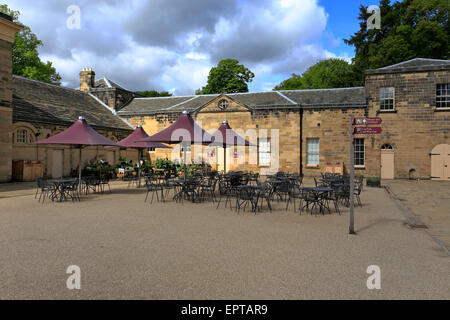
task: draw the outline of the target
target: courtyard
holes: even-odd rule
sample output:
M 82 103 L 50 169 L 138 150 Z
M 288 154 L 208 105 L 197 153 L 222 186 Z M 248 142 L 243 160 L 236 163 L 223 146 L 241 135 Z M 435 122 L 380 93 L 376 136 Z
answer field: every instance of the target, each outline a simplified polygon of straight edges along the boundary
M 82 198 L 81 202 L 46 202 L 42 205 L 34 198 L 34 184 L 2 184 L 0 190 L 0 299 L 448 299 L 450 259 L 447 253 L 422 228 L 410 228 L 403 213 L 383 188 L 365 188 L 361 195 L 363 207 L 356 207 L 355 216 L 356 235 L 348 235 L 349 208 L 342 207 L 342 216 L 335 213 L 321 215 L 299 214 L 290 209 L 286 211 L 284 202 L 273 202 L 274 210 L 258 212 L 236 212 L 210 202 L 181 204 L 173 201 L 144 203 L 145 190 L 130 188 L 123 182 L 112 182 L 112 194 L 91 194 Z M 66 288 L 67 267 L 75 264 L 81 269 L 81 290 L 70 290 Z M 369 290 L 365 284 L 369 275 L 366 271 L 369 265 L 378 265 L 381 271 L 381 289 Z

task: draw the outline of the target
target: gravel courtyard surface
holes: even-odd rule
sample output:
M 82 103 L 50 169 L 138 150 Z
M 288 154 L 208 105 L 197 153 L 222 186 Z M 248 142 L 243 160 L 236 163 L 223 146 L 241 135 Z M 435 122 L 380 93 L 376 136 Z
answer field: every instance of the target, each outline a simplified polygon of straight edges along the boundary
M 389 186 L 392 191 L 413 214 L 419 218 L 421 222 L 425 224 L 448 249 L 450 249 L 450 181 L 435 181 L 425 180 L 417 181 L 402 179 L 400 180 L 388 180 L 381 182 Z
M 144 203 L 144 190 L 128 189 L 122 184 L 113 184 L 113 194 L 91 194 L 78 203 L 38 203 L 33 195 L 13 196 L 0 199 L 0 299 L 343 299 L 432 299 L 450 299 L 450 257 L 422 229 L 409 229 L 402 214 L 383 189 L 367 188 L 362 194 L 363 208 L 357 208 L 355 223 L 358 235 L 348 235 L 348 209 L 344 208 L 341 216 L 335 214 L 322 216 L 300 215 L 284 210 L 284 205 L 276 203 L 274 212 L 246 213 L 238 214 L 222 207 L 218 211 L 211 202 L 196 204 L 188 202 Z M 368 275 L 366 270 L 369 265 L 378 265 L 381 269 L 381 290 L 370 290 L 365 286 Z M 81 290 L 68 290 L 66 268 L 71 265 L 78 265 L 81 269 Z

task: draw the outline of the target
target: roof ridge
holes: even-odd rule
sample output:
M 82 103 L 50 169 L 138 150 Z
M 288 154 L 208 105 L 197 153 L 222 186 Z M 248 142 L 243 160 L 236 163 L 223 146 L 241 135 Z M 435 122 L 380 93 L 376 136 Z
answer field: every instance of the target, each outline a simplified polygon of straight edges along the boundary
M 169 107 L 162 109 L 165 110 L 170 110 L 178 106 L 191 101 L 196 99 L 200 96 L 198 95 L 194 95 L 192 98 L 188 99 L 176 104 Z
M 152 97 L 137 97 L 133 99 L 159 99 L 164 98 L 162 99 L 167 98 L 165 99 L 170 98 L 188 98 L 188 97 L 190 98 L 196 96 L 201 96 L 199 95 L 186 95 L 182 96 L 168 96 Z
M 311 89 L 297 89 L 279 90 L 275 90 L 278 92 L 297 92 L 312 91 L 316 91 L 335 90 L 344 90 L 357 89 L 361 89 L 366 88 L 363 86 L 357 86 L 359 87 L 354 87 L 336 88 L 329 88 Z
M 414 61 L 419 61 L 417 60 L 423 61 L 427 61 L 446 62 L 450 62 L 450 60 L 441 59 L 437 59 L 425 58 L 416 57 L 416 58 L 411 59 L 394 64 L 375 69 L 375 70 L 392 68 L 397 66 L 401 65 Z
M 293 104 L 297 104 L 296 102 L 291 99 L 287 97 L 283 94 L 281 92 L 277 91 L 273 91 L 276 92 L 279 94 L 279 95 Z
M 88 95 L 95 99 L 97 102 L 108 110 L 116 117 L 122 121 L 127 125 L 132 128 L 135 129 L 129 122 L 119 116 L 115 110 L 113 110 L 106 105 L 105 103 L 89 92 Z

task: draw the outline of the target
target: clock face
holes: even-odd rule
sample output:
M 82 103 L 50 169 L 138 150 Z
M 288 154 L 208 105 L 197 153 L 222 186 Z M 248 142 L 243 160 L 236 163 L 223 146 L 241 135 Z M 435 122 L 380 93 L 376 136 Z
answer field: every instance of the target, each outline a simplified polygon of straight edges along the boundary
M 229 102 L 225 99 L 223 99 L 218 102 L 218 107 L 223 110 L 227 108 L 229 104 Z

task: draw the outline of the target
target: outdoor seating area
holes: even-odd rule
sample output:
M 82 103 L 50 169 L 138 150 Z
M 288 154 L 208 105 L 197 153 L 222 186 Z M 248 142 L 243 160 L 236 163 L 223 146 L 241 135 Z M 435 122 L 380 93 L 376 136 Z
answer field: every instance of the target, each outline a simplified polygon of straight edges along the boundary
M 154 203 L 152 201 L 184 203 L 184 201 L 190 201 L 194 203 L 201 203 L 210 202 L 216 204 L 216 209 L 223 208 L 228 208 L 237 212 L 248 211 L 255 213 L 265 211 L 272 211 L 273 203 L 282 203 L 286 211 L 290 209 L 297 213 L 322 214 L 341 213 L 340 206 L 349 206 L 350 196 L 350 189 L 349 176 L 343 175 L 332 175 L 326 174 L 320 179 L 314 179 L 315 185 L 304 185 L 302 176 L 296 173 L 279 172 L 270 176 L 260 176 L 252 172 L 242 171 L 219 172 L 215 171 L 199 171 L 192 177 L 187 178 L 151 173 L 144 174 L 146 193 L 144 202 Z M 359 196 L 362 190 L 363 176 L 355 178 L 355 197 L 361 207 L 361 200 Z
M 144 202 L 154 203 L 155 197 L 158 202 L 174 201 L 181 204 L 186 200 L 194 203 L 217 202 L 216 209 L 222 206 L 238 213 L 248 211 L 255 213 L 273 209 L 273 202 L 282 203 L 286 211 L 291 207 L 297 213 L 323 214 L 341 213 L 340 206 L 350 204 L 350 176 L 337 173 L 324 172 L 319 180 L 314 177 L 314 185 L 305 185 L 302 174 L 279 171 L 272 175 L 261 176 L 251 171 L 226 171 L 226 158 L 224 153 L 224 170 L 220 172 L 203 163 L 199 164 L 188 164 L 186 160 L 186 147 L 190 144 L 198 144 L 219 146 L 225 149 L 230 146 L 249 146 L 253 145 L 233 131 L 228 122 L 224 121 L 217 131 L 212 136 L 199 127 L 187 112 L 183 112 L 176 122 L 157 134 L 149 137 L 140 125 L 126 138 L 116 143 L 103 137 L 93 130 L 82 117 L 67 130 L 51 138 L 39 141 L 40 144 L 65 144 L 78 145 L 81 164 L 82 145 L 100 145 L 112 147 L 134 148 L 138 150 L 138 161 L 137 166 L 120 158 L 125 173 L 124 180 L 128 180 L 128 188 L 135 187 L 139 189 L 143 179 L 146 192 Z M 39 195 L 38 201 L 43 203 L 46 198 L 58 202 L 70 200 L 80 202 L 82 194 L 112 192 L 109 183 L 112 176 L 107 163 L 100 163 L 96 167 L 92 166 L 91 170 L 83 169 L 78 165 L 78 178 L 38 179 L 35 198 Z M 184 147 L 184 163 L 177 164 L 167 159 L 158 159 L 154 165 L 141 160 L 142 151 L 149 148 L 171 148 L 163 143 L 180 144 Z M 202 132 L 202 139 L 191 140 L 172 134 L 181 128 L 190 132 Z M 363 176 L 358 176 L 354 182 L 354 195 L 359 205 L 362 206 L 360 195 L 363 189 Z M 72 133 L 79 134 L 83 139 L 73 139 Z

